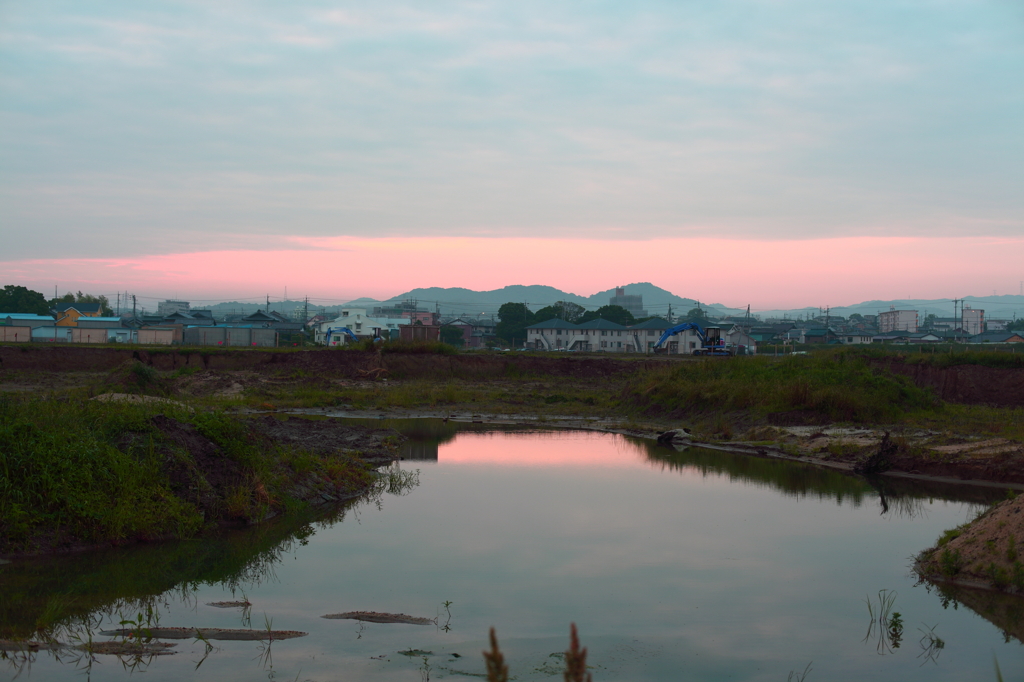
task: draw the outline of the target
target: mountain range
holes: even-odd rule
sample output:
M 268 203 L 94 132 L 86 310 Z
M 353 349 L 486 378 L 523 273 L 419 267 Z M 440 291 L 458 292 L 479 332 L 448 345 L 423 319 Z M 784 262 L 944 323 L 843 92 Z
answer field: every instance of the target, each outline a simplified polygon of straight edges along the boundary
M 328 307 L 310 306 L 311 313 L 323 311 L 329 314 L 345 307 L 376 307 L 414 299 L 421 308 L 436 310 L 443 315 L 475 316 L 496 314 L 501 305 L 508 302 L 523 302 L 533 311 L 560 301 L 572 302 L 592 310 L 608 304 L 615 291 L 615 287 L 585 297 L 545 285 L 511 285 L 488 291 L 476 291 L 464 288 L 417 288 L 382 301 L 369 298 L 359 298 L 343 304 Z M 713 317 L 745 314 L 745 308 L 731 307 L 721 303 L 709 303 L 679 296 L 647 282 L 624 285 L 626 295 L 641 295 L 648 315 L 667 316 L 670 305 L 673 316 L 685 315 L 692 308 L 700 306 Z M 845 317 L 855 313 L 872 316 L 892 308 L 917 310 L 921 319 L 930 314 L 948 318 L 954 316 L 952 299 L 894 299 L 867 301 L 847 306 L 835 306 L 828 311 L 832 316 Z M 987 319 L 1013 319 L 1024 315 L 1024 295 L 1001 295 L 997 296 L 963 297 L 969 306 L 986 310 Z M 775 318 L 801 319 L 825 314 L 818 306 L 794 309 L 755 310 L 751 313 L 760 319 Z M 266 306 L 261 304 L 230 302 L 209 306 L 216 315 L 232 312 L 253 312 Z M 303 301 L 271 301 L 271 310 L 289 313 L 303 305 Z

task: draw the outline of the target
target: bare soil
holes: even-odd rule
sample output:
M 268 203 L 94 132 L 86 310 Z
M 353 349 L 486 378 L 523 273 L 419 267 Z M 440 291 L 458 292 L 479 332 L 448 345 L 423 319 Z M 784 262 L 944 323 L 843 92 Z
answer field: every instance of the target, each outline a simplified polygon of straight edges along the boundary
M 938 545 L 922 553 L 915 567 L 918 573 L 932 582 L 945 582 L 973 587 L 982 587 L 1024 594 L 1024 495 L 993 505 L 978 518 L 962 527 L 948 532 L 952 539 L 940 540 Z M 1014 581 L 1015 574 L 1020 576 Z

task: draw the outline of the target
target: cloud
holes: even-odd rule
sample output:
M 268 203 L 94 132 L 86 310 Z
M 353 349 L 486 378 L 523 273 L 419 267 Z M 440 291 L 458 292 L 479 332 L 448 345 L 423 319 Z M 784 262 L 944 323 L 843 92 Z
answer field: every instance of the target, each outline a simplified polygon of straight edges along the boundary
M 243 234 L 442 236 L 674 237 L 713 231 L 723 237 L 762 239 L 863 235 L 1012 235 L 1021 233 L 1024 200 L 1017 186 L 1024 166 L 1024 34 L 1008 3 L 827 4 L 789 0 L 769 3 L 594 3 L 586 9 L 547 3 L 477 2 L 255 5 L 186 3 L 30 4 L 6 8 L 0 51 L 0 228 L 15 258 L 56 250 L 67 256 L 151 253 L 182 246 L 165 237 L 181 228 L 180 240 Z M 93 240 L 60 239 L 70 229 L 99 230 Z

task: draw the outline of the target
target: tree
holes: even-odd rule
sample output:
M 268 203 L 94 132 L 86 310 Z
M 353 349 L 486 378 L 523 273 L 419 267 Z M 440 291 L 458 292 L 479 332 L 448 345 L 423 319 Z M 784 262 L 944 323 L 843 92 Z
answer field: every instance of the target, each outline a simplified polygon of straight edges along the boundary
M 43 294 L 19 285 L 6 285 L 0 293 L 0 313 L 19 313 L 45 315 L 49 314 L 49 307 Z
M 441 327 L 440 332 L 440 340 L 445 343 L 449 344 L 456 347 L 462 347 L 464 344 L 464 338 L 462 329 L 459 327 L 446 325 Z
M 554 306 L 547 306 L 538 310 L 533 314 L 532 323 L 533 324 L 553 319 L 559 319 L 559 310 Z
M 697 324 L 703 327 L 709 326 L 710 322 L 705 311 L 699 307 L 695 307 L 687 312 L 683 319 L 684 321 Z
M 100 314 L 103 316 L 113 316 L 114 312 L 109 306 L 109 300 L 104 296 L 95 296 L 78 291 L 77 294 L 66 293 L 63 297 L 53 299 L 49 302 L 51 307 L 59 304 L 76 303 L 96 303 L 100 304 Z
M 595 311 L 587 311 L 580 319 L 580 323 L 588 322 L 597 319 L 602 319 L 625 326 L 631 325 L 635 323 L 635 319 L 631 313 L 623 307 L 616 305 L 605 305 Z
M 496 335 L 511 345 L 516 342 L 525 343 L 526 339 L 526 327 L 534 323 L 534 316 L 525 304 L 509 302 L 502 305 L 498 312 L 499 322 L 496 327 Z
M 558 319 L 573 323 L 578 323 L 583 317 L 586 312 L 585 308 L 573 302 L 560 301 L 552 305 L 542 308 L 533 314 L 533 323 L 536 323 L 552 319 Z
M 936 314 L 928 314 L 925 318 L 923 323 L 922 328 L 927 329 L 931 329 L 934 325 L 937 318 Z
M 1024 318 L 1015 320 L 1007 325 L 1007 330 L 1012 331 L 1024 331 Z

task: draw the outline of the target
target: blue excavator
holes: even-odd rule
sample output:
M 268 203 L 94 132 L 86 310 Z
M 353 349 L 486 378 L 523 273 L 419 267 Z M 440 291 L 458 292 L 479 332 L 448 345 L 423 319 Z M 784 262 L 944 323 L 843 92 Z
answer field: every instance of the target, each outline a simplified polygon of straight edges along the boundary
M 347 336 L 351 342 L 358 342 L 358 338 L 348 327 L 332 327 L 327 329 L 325 340 L 325 344 L 329 346 L 330 344 L 332 335 L 336 334 L 341 334 Z
M 723 356 L 733 356 L 733 351 L 726 347 L 725 343 L 721 336 L 721 327 L 709 327 L 705 329 L 695 323 L 686 322 L 666 330 L 654 347 L 655 352 L 671 337 L 688 330 L 694 330 L 701 341 L 702 347 L 693 350 L 692 355 Z

